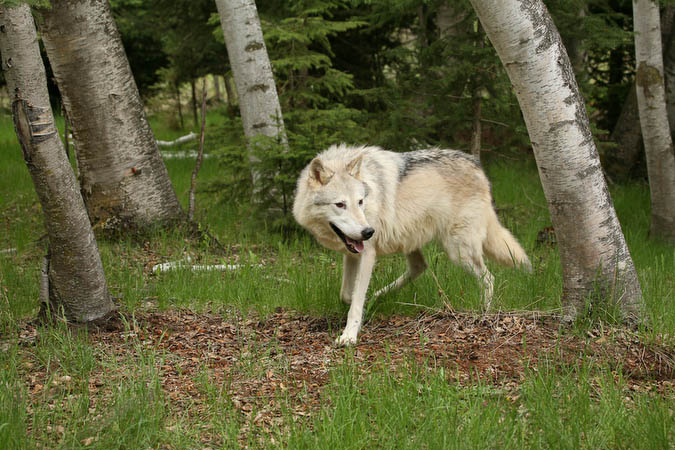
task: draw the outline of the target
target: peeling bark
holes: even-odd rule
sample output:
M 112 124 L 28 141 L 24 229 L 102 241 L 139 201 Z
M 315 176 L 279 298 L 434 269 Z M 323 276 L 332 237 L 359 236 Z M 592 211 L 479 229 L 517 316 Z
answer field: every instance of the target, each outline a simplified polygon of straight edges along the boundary
M 651 207 L 651 217 L 650 234 L 675 244 L 675 157 L 667 113 L 665 87 L 663 73 L 663 63 L 658 3 L 651 0 L 633 0 L 634 24 L 637 72 L 636 77 L 638 107 L 640 115 L 640 122 L 645 150 L 650 189 Z
M 69 320 L 88 322 L 104 316 L 114 309 L 107 285 L 98 249 L 77 183 L 54 124 L 53 114 L 50 106 L 44 67 L 40 56 L 36 31 L 29 7 L 24 4 L 13 8 L 0 6 L 0 53 L 2 57 L 2 66 L 12 98 L 12 106 L 15 129 L 25 160 L 42 207 L 49 243 L 49 254 L 43 261 L 40 283 L 40 299 L 43 303 L 43 311 L 64 315 Z
M 107 0 L 51 0 L 51 8 L 40 9 L 42 20 L 38 23 L 49 59 L 72 126 L 83 195 L 92 223 L 117 228 L 144 228 L 153 224 L 181 219 L 184 215 L 172 186 L 152 133 Z
M 598 301 L 597 293 L 620 304 L 627 319 L 632 320 L 643 314 L 643 303 L 638 278 L 610 198 L 601 168 L 598 153 L 592 137 L 584 104 L 574 77 L 573 70 L 558 33 L 542 0 L 471 0 L 485 31 L 504 65 L 515 90 L 528 130 L 559 244 L 563 271 L 563 288 L 562 297 L 565 320 L 571 320 L 583 312 L 587 301 Z

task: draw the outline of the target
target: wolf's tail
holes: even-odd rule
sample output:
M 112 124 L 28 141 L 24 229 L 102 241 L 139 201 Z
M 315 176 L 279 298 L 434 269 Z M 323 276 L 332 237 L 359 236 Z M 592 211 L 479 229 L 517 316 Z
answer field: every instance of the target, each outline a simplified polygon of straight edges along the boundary
M 507 266 L 520 267 L 532 273 L 532 266 L 527 255 L 521 246 L 511 233 L 501 225 L 494 211 L 492 211 L 488 220 L 487 236 L 483 243 L 483 251 L 490 257 L 497 262 Z

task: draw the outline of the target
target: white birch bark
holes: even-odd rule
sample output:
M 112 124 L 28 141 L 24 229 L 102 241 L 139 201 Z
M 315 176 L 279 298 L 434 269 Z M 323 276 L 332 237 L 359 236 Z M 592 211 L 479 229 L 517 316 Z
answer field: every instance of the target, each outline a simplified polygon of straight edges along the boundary
M 72 126 L 83 195 L 92 223 L 122 228 L 143 228 L 156 223 L 173 221 L 184 217 L 150 127 L 115 23 L 107 0 L 51 0 L 51 7 L 40 10 L 41 20 L 38 24 L 48 56 Z
M 276 138 L 285 143 L 286 139 L 281 110 L 272 70 L 254 0 L 216 0 L 230 63 L 237 92 L 245 136 L 249 140 L 259 135 Z M 251 156 L 252 161 L 256 161 L 255 157 Z M 253 174 L 255 184 L 256 175 Z
M 44 214 L 45 225 L 49 240 L 49 254 L 43 265 L 40 294 L 52 313 L 63 312 L 68 320 L 90 321 L 104 316 L 114 309 L 107 285 L 98 249 L 77 182 L 66 155 L 55 125 L 50 105 L 44 66 L 40 55 L 34 21 L 28 6 L 24 4 L 13 8 L 0 5 L 0 53 L 2 57 L 2 64 L 12 101 L 15 129 Z
M 666 99 L 663 72 L 663 58 L 658 3 L 651 0 L 633 0 L 636 61 L 637 68 L 636 73 L 637 96 L 641 127 L 646 157 L 651 199 L 651 219 L 650 234 L 675 243 L 675 159 L 666 106 Z
M 558 32 L 541 0 L 471 0 L 481 22 L 507 71 L 517 96 L 528 130 L 542 183 L 559 243 L 563 273 L 563 295 L 564 320 L 571 320 L 582 312 L 586 301 L 599 292 L 618 301 L 629 321 L 642 314 L 643 304 L 638 278 L 613 207 L 600 165 L 598 153 L 591 134 L 583 100 L 579 92 L 571 66 Z

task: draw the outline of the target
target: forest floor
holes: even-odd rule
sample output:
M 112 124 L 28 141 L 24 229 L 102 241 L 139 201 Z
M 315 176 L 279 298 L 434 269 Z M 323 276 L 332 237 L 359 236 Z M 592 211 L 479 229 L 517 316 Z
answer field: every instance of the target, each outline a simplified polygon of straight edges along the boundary
M 394 316 L 372 319 L 364 326 L 358 345 L 352 348 L 339 348 L 333 344 L 343 320 L 339 318 L 319 318 L 281 309 L 268 316 L 229 314 L 196 313 L 185 310 L 158 310 L 149 303 L 131 315 L 116 317 L 84 334 L 95 353 L 114 360 L 113 364 L 101 364 L 88 375 L 89 412 L 100 411 L 114 395 L 115 378 L 123 379 L 140 354 L 149 350 L 162 356 L 151 358 L 172 415 L 189 411 L 195 421 L 208 409 L 207 393 L 199 379 L 204 373 L 238 413 L 240 422 L 246 424 L 239 429 L 241 445 L 251 441 L 250 432 L 260 435 L 254 440 L 269 440 L 269 433 L 282 431 L 290 413 L 294 422 L 306 422 L 331 404 L 323 393 L 334 369 L 347 359 L 356 370 L 366 373 L 378 368 L 402 374 L 411 363 L 430 370 L 445 370 L 447 378 L 461 385 L 479 384 L 493 386 L 509 401 L 517 401 L 521 384 L 527 375 L 549 365 L 556 371 L 563 367 L 574 371 L 577 365 L 590 363 L 610 371 L 614 377 L 622 377 L 629 391 L 667 396 L 675 389 L 675 348 L 657 342 L 645 343 L 626 328 L 602 328 L 579 333 L 560 327 L 557 318 L 535 314 L 494 313 L 481 315 L 448 311 L 427 312 L 416 317 Z M 47 370 L 26 363 L 29 396 L 36 409 L 44 400 L 46 391 L 71 382 L 70 377 L 52 378 Z M 30 347 L 41 336 L 35 322 L 25 322 L 19 332 L 19 346 L 25 349 L 25 361 L 30 361 Z M 207 426 L 203 431 L 202 443 L 214 442 Z
M 47 326 L 36 324 L 41 263 L 47 247 L 40 208 L 9 119 L 0 116 L 0 307 L 0 448 L 272 448 L 494 448 L 497 444 L 509 448 L 673 448 L 675 423 L 675 255 L 671 247 L 649 238 L 649 190 L 645 182 L 611 186 L 613 199 L 639 275 L 650 326 L 634 330 L 621 327 L 615 305 L 599 303 L 574 325 L 560 326 L 561 261 L 555 242 L 540 243 L 539 232 L 551 223 L 534 161 L 495 160 L 487 166 L 502 221 L 522 241 L 535 266 L 535 275 L 495 267 L 495 307 L 502 312 L 481 315 L 479 285 L 471 275 L 451 264 L 438 245 L 426 247 L 427 273 L 405 288 L 366 305 L 365 323 L 355 347 L 343 348 L 333 345 L 346 320 L 347 307 L 338 300 L 342 259 L 317 245 L 306 233 L 277 234 L 248 219 L 250 211 L 218 190 L 229 178 L 223 164 L 205 164 L 200 173 L 197 218 L 225 248 L 183 229 L 160 230 L 147 236 L 102 236 L 97 241 L 111 294 L 119 300 L 119 309 L 107 322 L 85 329 L 55 321 Z M 186 206 L 194 162 L 174 157 L 165 161 L 177 193 Z M 373 275 L 372 289 L 385 285 L 405 270 L 404 258 L 381 258 Z M 156 264 L 238 265 L 238 270 L 154 270 Z M 160 132 L 162 140 L 177 137 Z

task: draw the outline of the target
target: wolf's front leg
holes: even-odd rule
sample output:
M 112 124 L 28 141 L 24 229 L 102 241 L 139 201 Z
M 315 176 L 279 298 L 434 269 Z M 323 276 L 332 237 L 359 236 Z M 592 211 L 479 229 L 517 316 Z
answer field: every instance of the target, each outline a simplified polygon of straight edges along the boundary
M 359 265 L 359 257 L 348 255 L 344 255 L 343 264 L 343 275 L 340 295 L 340 299 L 346 304 L 351 304 L 354 291 L 355 283 Z
M 347 323 L 342 335 L 335 341 L 339 345 L 351 345 L 356 344 L 358 333 L 360 329 L 362 321 L 364 302 L 365 304 L 366 294 L 376 257 L 375 249 L 368 246 L 366 247 L 358 260 L 358 266 L 354 280 L 354 287 L 352 291 L 351 305 L 348 314 Z

